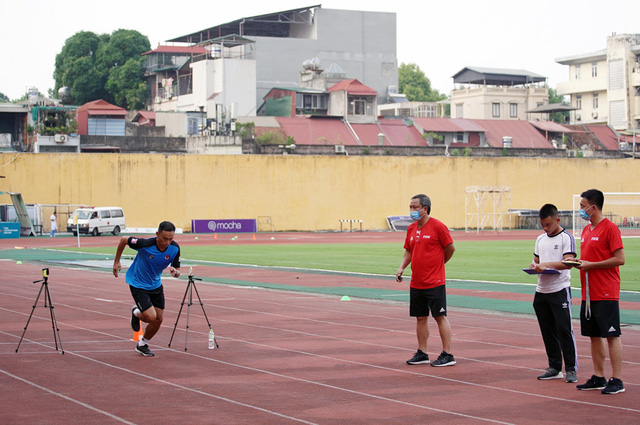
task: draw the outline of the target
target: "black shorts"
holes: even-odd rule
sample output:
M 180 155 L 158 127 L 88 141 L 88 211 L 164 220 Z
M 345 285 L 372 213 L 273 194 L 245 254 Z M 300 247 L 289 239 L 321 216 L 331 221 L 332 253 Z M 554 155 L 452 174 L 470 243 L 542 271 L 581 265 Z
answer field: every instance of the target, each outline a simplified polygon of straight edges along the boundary
M 581 335 L 589 337 L 617 337 L 621 335 L 620 322 L 619 302 L 612 300 L 603 300 L 599 301 L 591 301 L 590 305 L 591 315 L 588 321 L 585 316 L 586 302 L 582 301 L 580 313 Z
M 422 317 L 429 316 L 430 311 L 433 317 L 443 316 L 447 316 L 446 307 L 446 289 L 444 284 L 433 288 L 425 289 L 410 288 L 410 317 Z
M 164 310 L 165 305 L 165 301 L 163 287 L 162 285 L 157 288 L 152 290 L 148 290 L 142 289 L 129 285 L 130 290 L 134 300 L 141 312 L 145 311 L 153 306 L 159 309 Z

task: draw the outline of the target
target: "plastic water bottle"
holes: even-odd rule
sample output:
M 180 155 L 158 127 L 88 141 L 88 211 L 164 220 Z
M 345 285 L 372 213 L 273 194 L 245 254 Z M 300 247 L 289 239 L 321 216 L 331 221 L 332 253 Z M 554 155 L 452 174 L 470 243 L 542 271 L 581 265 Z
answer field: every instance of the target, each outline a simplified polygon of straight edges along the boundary
M 208 336 L 208 348 L 211 349 L 215 349 L 216 344 L 215 341 L 215 335 L 213 329 L 210 329 Z

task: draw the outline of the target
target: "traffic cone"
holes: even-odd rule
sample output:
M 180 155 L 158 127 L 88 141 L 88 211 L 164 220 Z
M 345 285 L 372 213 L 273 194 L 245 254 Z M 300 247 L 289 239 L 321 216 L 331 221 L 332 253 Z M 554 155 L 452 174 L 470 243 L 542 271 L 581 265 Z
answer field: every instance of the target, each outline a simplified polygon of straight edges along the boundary
M 142 326 L 141 326 L 139 331 L 135 332 L 134 331 L 133 341 L 134 341 L 138 342 L 143 336 L 144 330 L 143 332 Z
M 217 233 L 214 233 L 214 239 L 217 239 Z
M 255 240 L 256 240 L 256 236 L 254 233 L 252 239 Z

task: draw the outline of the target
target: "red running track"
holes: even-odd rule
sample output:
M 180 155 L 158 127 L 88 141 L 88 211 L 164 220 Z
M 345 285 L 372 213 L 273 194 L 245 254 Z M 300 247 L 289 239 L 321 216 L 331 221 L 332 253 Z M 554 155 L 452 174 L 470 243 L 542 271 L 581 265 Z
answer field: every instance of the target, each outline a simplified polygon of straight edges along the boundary
M 590 423 L 601 417 L 609 423 L 638 423 L 640 414 L 636 396 L 640 382 L 640 332 L 632 327 L 623 331 L 625 393 L 607 396 L 596 391 L 582 392 L 563 380 L 539 381 L 535 378 L 546 366 L 546 357 L 534 317 L 491 314 L 465 310 L 451 311 L 449 316 L 453 330 L 453 351 L 459 364 L 453 367 L 408 366 L 405 362 L 415 350 L 414 320 L 408 317 L 406 303 L 358 300 L 344 301 L 334 297 L 197 282 L 197 287 L 220 344 L 217 350 L 207 350 L 207 324 L 198 303 L 189 308 L 189 329 L 186 333 L 186 311 L 181 314 L 171 348 L 167 347 L 185 289 L 186 279 L 164 279 L 167 304 L 164 323 L 151 345 L 157 356 L 149 359 L 135 353 L 129 323 L 131 298 L 123 277 L 116 279 L 105 271 L 50 267 L 49 285 L 65 354 L 55 352 L 49 311 L 39 303 L 18 353 L 14 352 L 40 286 L 30 282 L 40 277 L 40 264 L 4 262 L 0 280 L 0 424 L 115 424 L 119 423 L 192 424 L 396 424 L 419 423 L 460 424 L 503 423 L 517 424 Z M 585 381 L 592 372 L 587 338 L 578 337 L 579 381 Z M 428 355 L 435 359 L 441 347 L 433 321 Z

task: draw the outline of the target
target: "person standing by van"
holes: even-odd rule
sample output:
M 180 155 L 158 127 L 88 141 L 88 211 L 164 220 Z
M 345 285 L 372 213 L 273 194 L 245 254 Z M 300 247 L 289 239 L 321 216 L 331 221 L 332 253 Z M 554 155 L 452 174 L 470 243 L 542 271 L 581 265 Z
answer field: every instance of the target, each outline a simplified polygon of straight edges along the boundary
M 151 238 L 122 237 L 118 245 L 113 265 L 113 273 L 116 278 L 121 270 L 120 258 L 124 248 L 128 246 L 137 251 L 136 257 L 126 273 L 126 281 L 136 304 L 131 309 L 131 327 L 136 332 L 140 330 L 141 322 L 147 323 L 143 336 L 136 346 L 135 351 L 145 356 L 155 356 L 148 346 L 148 343 L 158 331 L 163 320 L 163 311 L 165 307 L 165 301 L 163 287 L 161 281 L 161 272 L 170 265 L 170 274 L 176 278 L 180 276 L 180 246 L 174 241 L 175 227 L 171 222 L 163 221 L 159 226 L 155 237 Z

